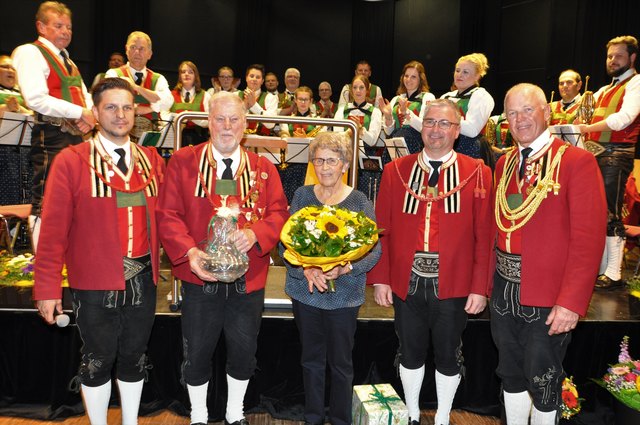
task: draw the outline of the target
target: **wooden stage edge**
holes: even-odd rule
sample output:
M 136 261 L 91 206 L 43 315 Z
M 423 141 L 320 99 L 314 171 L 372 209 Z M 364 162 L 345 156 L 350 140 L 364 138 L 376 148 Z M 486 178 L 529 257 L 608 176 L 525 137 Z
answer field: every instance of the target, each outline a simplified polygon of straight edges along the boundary
M 581 321 L 603 322 L 634 321 L 640 320 L 640 299 L 630 296 L 625 288 L 621 287 L 610 291 L 595 290 L 586 316 Z M 270 266 L 265 293 L 265 309 L 262 317 L 272 318 L 292 319 L 291 302 L 284 290 L 286 271 L 285 266 Z M 181 311 L 171 311 L 171 300 L 173 281 L 169 268 L 164 266 L 161 270 L 161 278 L 158 285 L 156 315 L 179 316 Z M 392 321 L 394 316 L 392 307 L 386 308 L 378 306 L 373 299 L 373 287 L 367 286 L 365 293 L 365 302 L 359 310 L 358 319 L 362 321 Z M 18 307 L 11 305 L 7 306 L 0 302 L 0 311 L 23 311 L 35 310 L 28 299 L 30 296 L 22 296 L 26 300 Z M 480 315 L 470 316 L 470 320 L 489 320 L 488 307 Z M 70 309 L 70 301 L 64 299 L 65 309 Z M 630 275 L 632 271 L 624 273 Z

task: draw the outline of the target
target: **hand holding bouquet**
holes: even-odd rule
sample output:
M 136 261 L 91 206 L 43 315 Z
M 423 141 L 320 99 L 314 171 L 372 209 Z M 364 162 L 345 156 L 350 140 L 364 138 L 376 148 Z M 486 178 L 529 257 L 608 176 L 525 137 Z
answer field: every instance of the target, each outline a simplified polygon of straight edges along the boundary
M 326 272 L 339 265 L 343 266 L 348 263 L 362 258 L 377 242 L 379 231 L 375 223 L 362 212 L 354 212 L 343 208 L 330 206 L 308 206 L 294 213 L 285 224 L 281 232 L 280 238 L 286 249 L 283 257 L 292 264 L 301 266 L 305 268 L 318 267 Z M 329 292 L 335 292 L 335 281 L 329 280 Z

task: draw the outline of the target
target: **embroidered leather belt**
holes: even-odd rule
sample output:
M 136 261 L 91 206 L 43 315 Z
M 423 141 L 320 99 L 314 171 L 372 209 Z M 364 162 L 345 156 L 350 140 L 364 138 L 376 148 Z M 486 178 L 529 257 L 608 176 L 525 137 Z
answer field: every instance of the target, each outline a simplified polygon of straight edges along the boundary
M 56 127 L 60 127 L 60 131 L 66 132 L 73 135 L 82 136 L 83 134 L 77 127 L 73 121 L 66 118 L 49 116 L 38 113 L 36 117 L 37 119 L 37 124 L 48 124 Z
M 152 270 L 151 255 L 147 254 L 140 257 L 133 258 L 127 257 L 123 257 L 124 273 L 125 281 L 129 280 L 141 273 L 148 272 Z
M 584 144 L 586 149 L 596 156 L 597 156 L 605 152 L 617 152 L 633 154 L 635 153 L 635 145 L 627 143 L 604 143 L 593 141 L 586 141 Z
M 521 274 L 521 256 L 513 254 L 506 253 L 500 250 L 496 249 L 496 271 L 502 278 L 511 283 L 520 284 Z
M 439 267 L 439 254 L 436 252 L 429 252 L 419 251 L 415 252 L 413 261 L 412 270 L 418 276 L 431 278 L 438 277 Z

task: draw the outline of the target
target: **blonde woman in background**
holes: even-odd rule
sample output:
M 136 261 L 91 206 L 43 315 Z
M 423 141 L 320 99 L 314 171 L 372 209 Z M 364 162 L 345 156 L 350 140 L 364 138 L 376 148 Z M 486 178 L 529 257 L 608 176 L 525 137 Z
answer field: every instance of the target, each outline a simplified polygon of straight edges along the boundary
M 488 145 L 486 141 L 480 140 L 481 134 L 493 110 L 495 103 L 493 98 L 484 88 L 480 87 L 480 79 L 486 75 L 489 65 L 485 55 L 481 53 L 473 53 L 459 58 L 455 67 L 454 74 L 453 91 L 444 94 L 441 98 L 449 99 L 455 102 L 458 106 L 462 115 L 462 119 L 460 123 L 460 135 L 455 146 L 455 151 L 476 158 L 484 158 L 485 162 L 492 163 L 487 161 L 486 150 L 482 145 Z M 492 153 L 489 147 L 488 153 Z

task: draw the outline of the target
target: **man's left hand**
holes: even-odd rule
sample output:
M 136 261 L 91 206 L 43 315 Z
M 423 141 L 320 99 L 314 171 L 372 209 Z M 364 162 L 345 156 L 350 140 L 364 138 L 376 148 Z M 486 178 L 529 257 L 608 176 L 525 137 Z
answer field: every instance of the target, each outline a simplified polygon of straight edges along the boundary
M 241 252 L 244 253 L 248 252 L 253 246 L 257 242 L 257 238 L 253 230 L 249 229 L 240 229 L 235 232 L 235 236 L 234 240 L 236 248 Z
M 551 325 L 548 334 L 553 335 L 565 333 L 575 329 L 579 318 L 579 315 L 570 310 L 556 304 L 552 309 L 545 323 L 547 325 Z

